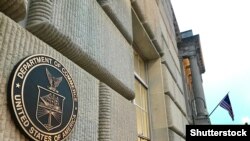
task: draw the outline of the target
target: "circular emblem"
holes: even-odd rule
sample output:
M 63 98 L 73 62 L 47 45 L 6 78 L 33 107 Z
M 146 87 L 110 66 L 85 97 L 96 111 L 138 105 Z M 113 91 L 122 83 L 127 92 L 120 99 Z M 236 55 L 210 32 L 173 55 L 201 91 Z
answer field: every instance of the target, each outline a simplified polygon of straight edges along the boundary
M 38 55 L 29 56 L 19 63 L 13 73 L 13 77 L 11 79 L 9 84 L 10 88 L 9 90 L 10 94 L 9 100 L 11 101 L 12 108 L 18 124 L 19 124 L 22 129 L 31 139 L 36 140 L 51 141 L 64 140 L 71 132 L 75 124 L 77 116 L 78 108 L 78 101 L 76 89 L 72 78 L 66 68 L 59 62 L 50 56 L 38 54 Z

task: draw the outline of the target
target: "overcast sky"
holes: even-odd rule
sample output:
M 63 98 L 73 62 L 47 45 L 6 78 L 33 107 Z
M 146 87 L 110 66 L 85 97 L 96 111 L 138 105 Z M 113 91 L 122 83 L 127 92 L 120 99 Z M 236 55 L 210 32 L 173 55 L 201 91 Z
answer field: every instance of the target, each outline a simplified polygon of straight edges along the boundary
M 250 116 L 250 62 L 248 56 L 250 56 L 250 0 L 171 0 L 178 24 L 181 31 L 184 31 L 192 29 L 194 34 L 199 34 L 200 36 L 201 44 L 206 71 L 203 75 L 202 73 L 203 85 L 209 114 L 229 91 L 229 96 L 233 109 L 235 119 L 233 122 L 227 111 L 219 106 L 211 115 L 210 117 L 212 124 L 242 124 L 249 120 Z

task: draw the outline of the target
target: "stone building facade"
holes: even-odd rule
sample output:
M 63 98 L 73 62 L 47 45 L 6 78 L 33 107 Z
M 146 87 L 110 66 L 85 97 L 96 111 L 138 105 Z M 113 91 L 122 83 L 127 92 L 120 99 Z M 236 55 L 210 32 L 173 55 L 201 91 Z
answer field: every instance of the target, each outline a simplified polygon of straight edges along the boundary
M 26 57 L 37 54 L 42 54 L 50 56 L 62 63 L 73 79 L 78 96 L 78 112 L 77 119 L 72 131 L 66 140 L 97 141 L 180 141 L 185 140 L 185 126 L 189 124 L 210 124 L 207 112 L 201 76 L 205 71 L 200 42 L 199 35 L 192 35 L 191 31 L 180 33 L 170 0 L 41 0 L 0 0 L 0 129 L 0 139 L 7 141 L 13 140 L 22 141 L 30 139 L 19 126 L 11 112 L 11 105 L 7 98 L 11 94 L 8 90 L 11 73 L 17 64 Z M 46 140 L 44 138 L 38 137 L 34 139 Z

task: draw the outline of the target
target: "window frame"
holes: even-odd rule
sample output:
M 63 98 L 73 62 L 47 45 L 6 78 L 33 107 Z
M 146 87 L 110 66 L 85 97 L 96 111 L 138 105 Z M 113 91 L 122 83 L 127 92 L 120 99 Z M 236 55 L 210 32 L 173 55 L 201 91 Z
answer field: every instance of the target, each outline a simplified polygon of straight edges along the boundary
M 135 101 L 136 101 L 134 98 L 133 103 L 133 104 L 141 110 L 143 110 L 147 115 L 147 125 L 142 125 L 142 127 L 145 126 L 147 126 L 148 129 L 146 129 L 147 131 L 147 136 L 141 135 L 143 134 L 138 134 L 138 126 L 137 129 L 137 139 L 140 140 L 140 139 L 144 140 L 151 141 L 151 125 L 150 110 L 149 105 L 150 107 L 149 98 L 149 87 L 147 83 L 148 81 L 147 68 L 147 64 L 140 55 L 139 53 L 134 50 L 134 57 L 138 57 L 139 58 L 133 60 L 135 64 L 135 60 L 138 62 L 136 62 L 139 67 L 139 71 L 141 71 L 139 61 L 143 61 L 144 67 L 144 73 L 145 81 L 136 71 L 138 70 L 134 69 L 134 80 L 136 81 L 141 85 L 139 86 L 145 88 L 146 92 L 146 100 L 147 106 L 146 104 L 146 109 L 143 108 L 142 105 L 138 105 Z M 136 84 L 137 82 L 135 82 L 135 86 Z M 143 118 L 140 120 L 144 120 Z M 144 129 L 142 128 L 142 130 L 146 130 Z M 142 60 L 139 60 L 140 59 Z M 140 91 L 141 93 L 141 90 Z M 137 115 L 137 112 L 136 113 Z M 136 119 L 137 121 L 137 118 Z

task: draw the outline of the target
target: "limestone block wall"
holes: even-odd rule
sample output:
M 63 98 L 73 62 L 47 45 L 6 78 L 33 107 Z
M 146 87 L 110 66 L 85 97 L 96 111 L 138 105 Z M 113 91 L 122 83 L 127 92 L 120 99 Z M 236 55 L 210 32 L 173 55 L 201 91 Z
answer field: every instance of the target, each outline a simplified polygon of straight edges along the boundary
M 165 33 L 162 34 L 162 35 L 164 39 L 163 39 L 162 43 L 163 41 L 163 45 L 164 47 L 166 46 L 163 51 L 165 53 L 166 50 L 168 50 L 168 51 L 171 56 L 173 61 L 176 66 L 175 66 L 179 72 L 180 70 L 180 65 L 178 55 L 177 45 L 174 43 L 176 42 L 170 39 L 171 37 L 169 36 L 169 32 Z M 163 59 L 164 58 L 165 58 L 167 54 L 164 54 Z M 162 30 L 163 32 L 167 30 Z M 164 24 L 163 27 L 164 29 Z
M 182 133 L 185 131 L 182 129 L 183 125 L 182 116 L 183 116 L 181 112 L 174 102 L 170 97 L 166 95 L 165 97 L 166 101 L 166 105 L 168 114 L 168 122 L 169 128 L 171 128 L 178 132 Z
M 170 141 L 185 141 L 185 139 L 174 132 L 175 131 L 169 130 L 169 135 Z
M 171 57 L 170 57 L 166 55 L 166 58 L 170 58 L 165 60 L 163 57 L 162 60 L 164 62 L 162 62 L 165 68 L 169 70 L 168 71 L 173 80 L 176 84 L 176 85 L 181 93 L 184 93 L 184 89 L 183 84 L 181 71 L 180 73 L 177 68 L 176 69 L 175 65 L 173 61 L 171 61 Z M 166 54 L 169 54 L 167 51 Z M 165 57 L 165 54 L 164 55 Z
M 167 68 L 168 66 L 168 68 L 173 76 L 174 76 L 175 79 L 177 74 L 176 72 L 177 70 L 175 63 L 171 54 L 168 48 L 166 47 L 168 46 L 163 46 L 165 47 L 164 50 L 164 54 L 162 58 L 162 63 L 166 65 Z
M 175 72 L 177 73 L 176 76 L 176 83 L 180 91 L 180 92 L 184 94 L 184 89 L 182 76 L 181 72 Z
M 100 80 L 107 84 L 128 99 L 134 99 L 133 66 L 133 58 L 132 49 L 130 45 L 103 10 L 97 1 L 93 0 L 76 0 L 72 1 L 66 0 L 56 0 L 52 1 L 46 0 L 31 0 L 27 25 L 27 29 L 35 35 L 63 54 L 77 64 Z
M 173 21 L 173 11 L 172 6 L 170 0 L 158 0 L 158 5 L 161 15 L 163 22 L 169 34 L 169 38 L 171 41 L 175 41 L 176 40 L 175 33 L 174 25 L 172 21 Z M 176 45 L 176 51 L 178 50 Z M 176 44 L 175 42 L 172 43 Z
M 163 71 L 162 69 L 163 75 L 164 90 L 165 95 L 166 94 L 168 94 L 174 98 L 175 97 L 174 93 L 175 95 L 174 91 L 175 93 L 174 83 L 174 79 L 173 81 L 170 71 L 166 68 L 168 67 L 162 67 Z
M 176 82 L 180 88 L 180 89 L 183 93 L 183 88 L 181 71 L 180 64 L 178 56 L 178 50 L 176 40 L 174 27 L 173 22 L 174 22 L 173 15 L 173 11 L 171 4 L 169 0 L 159 0 L 159 1 L 158 5 L 161 13 L 160 23 L 162 31 L 162 41 L 163 51 L 162 62 L 168 67 Z
M 184 93 L 182 93 L 176 82 L 174 80 L 169 70 L 165 67 L 163 67 L 163 77 L 164 89 L 164 93 L 171 97 L 176 104 L 185 115 L 187 113 L 186 109 L 186 105 L 184 97 Z
M 108 140 L 117 141 L 133 141 L 137 139 L 135 108 L 131 101 L 134 97 L 134 80 L 133 55 L 132 40 L 140 47 L 148 65 L 149 102 L 151 122 L 152 141 L 168 141 L 184 140 L 185 134 L 185 126 L 188 122 L 186 116 L 185 99 L 184 101 L 180 67 L 172 22 L 170 1 L 167 0 L 167 7 L 163 0 L 53 0 L 28 0 L 30 2 L 28 12 L 26 8 L 27 0 L 2 0 L 0 4 L 0 25 L 0 113 L 0 139 L 9 140 L 27 140 L 19 131 L 11 118 L 6 99 L 7 82 L 11 71 L 16 63 L 26 56 L 37 53 L 42 53 L 50 55 L 60 61 L 72 75 L 77 88 L 79 99 L 79 108 L 78 119 L 74 129 L 68 140 L 104 141 Z M 23 22 L 25 29 L 15 23 L 28 15 L 27 23 Z M 13 12 L 16 10 L 20 12 Z
M 175 50 L 173 45 L 169 39 L 170 38 L 165 38 L 163 39 L 163 43 L 164 55 L 162 57 L 162 63 L 168 68 L 170 72 L 173 76 L 178 86 L 182 92 L 184 91 L 183 88 L 182 77 L 181 73 L 180 64 L 178 56 L 178 54 Z M 168 39 L 168 43 L 167 41 Z
M 169 129 L 183 138 L 185 137 L 185 128 L 182 127 L 185 127 L 186 123 L 186 122 L 182 120 L 186 119 L 183 117 L 185 117 L 181 111 L 176 105 L 172 99 L 167 94 L 165 97 L 167 110 L 168 115 L 167 113 L 168 125 Z
M 119 94 L 103 83 L 100 83 L 99 91 L 100 99 L 99 126 L 99 140 L 102 141 L 135 141 L 137 138 L 136 119 L 135 106 L 132 102 L 125 99 Z
M 8 80 L 11 72 L 16 64 L 23 58 L 33 54 L 45 54 L 51 56 L 62 63 L 69 72 L 74 80 L 78 95 L 78 119 L 76 124 L 71 135 L 69 136 L 70 140 L 75 140 L 98 141 L 98 130 L 99 92 L 99 81 L 63 55 L 39 39 L 30 33 L 11 19 L 0 12 L 0 67 L 0 133 L 0 139 L 5 141 L 10 140 L 21 141 L 28 140 L 20 132 L 10 115 L 10 109 L 7 105 L 7 90 Z
M 164 53 L 162 57 L 161 56 L 162 62 L 168 68 L 181 92 L 184 93 L 182 77 L 181 73 L 180 62 L 178 56 L 178 52 L 176 50 L 177 47 L 173 40 L 171 40 L 170 35 L 170 33 L 166 30 L 162 30 L 163 35 L 162 33 L 163 38 L 162 39 L 163 53 Z M 162 23 L 162 29 L 166 29 L 163 23 L 164 22 L 160 22 Z
M 189 122 L 187 116 L 183 116 L 183 121 L 182 119 L 183 123 L 184 135 L 185 137 L 186 135 L 186 125 L 189 125 Z
M 173 22 L 174 22 L 171 4 L 169 0 L 158 0 L 158 6 L 160 10 L 161 16 L 160 21 L 162 38 L 163 54 L 161 58 L 162 60 L 163 68 L 162 66 L 163 75 L 164 91 L 165 95 L 167 116 L 169 132 L 169 141 L 185 141 L 185 133 L 186 125 L 189 124 L 187 120 L 187 112 L 184 94 L 184 90 L 181 71 L 181 67 L 180 62 L 178 56 L 178 50 L 176 42 L 175 32 Z
M 174 83 L 175 85 L 174 84 L 175 99 L 174 99 L 176 104 L 183 113 L 185 116 L 187 114 L 186 107 L 185 99 L 184 98 L 184 94 L 182 93 L 181 92 L 179 88 L 177 87 L 176 83 Z
M 131 8 L 131 4 L 130 0 L 97 0 L 102 7 L 106 13 L 111 19 L 127 40 L 130 43 L 134 42 L 133 41 L 132 24 Z

